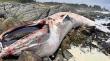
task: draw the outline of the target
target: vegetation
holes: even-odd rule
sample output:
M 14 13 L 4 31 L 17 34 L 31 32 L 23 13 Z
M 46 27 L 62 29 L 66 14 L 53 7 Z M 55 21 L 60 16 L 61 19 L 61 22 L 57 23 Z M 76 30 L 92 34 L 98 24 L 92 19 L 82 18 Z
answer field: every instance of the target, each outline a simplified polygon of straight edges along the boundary
M 97 9 L 101 10 L 101 7 L 97 5 L 92 6 L 94 7 L 92 8 Z
M 107 9 L 103 8 L 98 5 L 90 6 L 92 5 L 82 4 L 76 4 L 64 3 L 52 2 L 46 2 L 42 4 L 51 5 L 60 5 L 65 4 L 71 7 L 72 8 L 76 8 L 74 9 L 81 8 L 85 8 L 83 9 L 87 8 L 86 9 L 96 10 L 100 10 L 103 11 L 101 10 L 109 11 Z
M 91 6 L 90 4 L 90 6 L 85 4 L 66 4 L 75 8 L 82 8 L 86 9 L 84 8 L 88 9 L 97 10 L 102 10 L 100 11 L 104 10 L 108 11 L 104 8 L 102 8 L 98 5 Z

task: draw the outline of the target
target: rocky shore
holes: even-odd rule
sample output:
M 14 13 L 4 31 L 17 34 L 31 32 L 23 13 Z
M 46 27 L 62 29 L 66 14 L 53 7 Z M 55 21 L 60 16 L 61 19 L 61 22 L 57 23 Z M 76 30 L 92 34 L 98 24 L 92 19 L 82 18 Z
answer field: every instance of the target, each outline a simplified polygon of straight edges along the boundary
M 48 17 L 48 16 L 58 12 L 65 11 L 70 11 L 84 16 L 94 21 L 96 20 L 94 19 L 102 19 L 108 17 L 106 18 L 110 19 L 110 11 L 108 14 L 104 14 L 100 12 L 96 12 L 95 10 L 93 11 L 90 9 L 86 10 L 80 8 L 80 9 L 64 3 L 60 4 L 62 3 L 53 4 L 41 3 L 25 3 L 25 4 L 14 2 L 0 2 L 0 32 L 1 33 L 6 30 L 12 27 L 15 27 L 19 25 L 23 25 L 28 22 L 26 21 L 31 21 L 43 18 Z M 71 45 L 74 46 L 84 48 L 88 47 L 91 50 L 95 48 L 97 48 L 99 52 L 100 51 L 106 55 L 109 55 L 110 53 L 110 47 L 109 42 L 107 45 L 106 41 L 110 38 L 110 33 L 106 33 L 94 28 L 90 28 L 81 27 L 77 28 L 74 33 L 72 30 L 67 34 L 62 43 L 57 52 L 52 56 L 50 57 L 54 60 L 52 61 L 69 61 L 70 58 L 75 56 L 71 54 L 68 50 L 69 49 L 71 49 Z M 42 61 L 42 59 L 38 56 L 37 56 L 30 52 L 26 51 L 24 51 L 23 54 L 22 53 L 19 57 L 14 56 L 14 58 L 9 59 L 11 58 L 4 57 L 4 58 L 0 60 L 0 61 L 4 60 L 2 61 Z M 108 23 L 108 27 L 110 26 Z M 107 26 L 106 23 L 105 25 Z M 96 44 L 93 43 L 95 42 Z

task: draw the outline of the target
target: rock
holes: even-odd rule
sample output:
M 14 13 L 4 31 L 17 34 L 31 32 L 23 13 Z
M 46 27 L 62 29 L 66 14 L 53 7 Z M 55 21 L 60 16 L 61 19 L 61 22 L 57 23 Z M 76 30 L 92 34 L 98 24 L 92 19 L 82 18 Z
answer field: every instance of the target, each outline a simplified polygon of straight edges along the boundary
M 61 54 L 57 54 L 56 58 L 52 61 L 65 61 L 62 59 L 64 59 L 62 55 Z
M 106 27 L 110 30 L 110 26 Z
M 65 4 L 62 4 L 58 5 L 52 8 L 51 9 L 49 13 L 49 15 L 51 15 L 58 12 L 67 12 L 71 11 L 72 12 L 76 12 L 76 10 L 70 6 L 69 6 Z
M 3 61 L 2 57 L 1 59 L 0 57 L 0 61 Z
M 64 50 L 63 53 L 64 58 L 68 60 L 72 57 L 74 56 L 67 50 Z
M 110 26 L 110 23 L 108 23 L 107 26 Z
M 5 18 L 5 15 L 0 13 L 0 18 Z
M 42 58 L 37 55 L 33 54 L 34 53 L 27 51 L 23 51 L 25 52 L 22 52 L 18 60 L 16 61 L 42 61 Z
M 32 20 L 37 16 L 41 15 L 41 13 L 42 13 L 46 10 L 43 8 L 39 7 L 35 7 L 35 4 L 30 4 L 32 3 L 27 4 L 23 4 L 14 2 L 3 2 L 5 3 L 0 3 L 0 6 L 1 10 L 0 8 L 0 13 L 4 13 L 8 19 L 8 17 L 13 17 L 17 19 L 17 20 L 28 21 L 28 20 Z M 37 5 L 36 4 L 36 6 L 37 6 Z

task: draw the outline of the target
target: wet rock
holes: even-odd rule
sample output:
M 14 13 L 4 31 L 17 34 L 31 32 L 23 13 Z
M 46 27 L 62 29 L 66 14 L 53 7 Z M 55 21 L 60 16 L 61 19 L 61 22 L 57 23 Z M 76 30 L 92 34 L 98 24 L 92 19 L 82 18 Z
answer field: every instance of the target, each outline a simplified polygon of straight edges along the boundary
M 108 23 L 107 26 L 110 26 L 110 23 Z
M 63 54 L 58 54 L 54 60 L 52 61 L 65 61 L 62 59 L 64 59 L 62 55 Z
M 0 18 L 5 18 L 5 15 L 4 14 L 0 14 Z
M 72 57 L 74 56 L 67 50 L 64 50 L 63 53 L 64 58 L 68 60 Z
M 106 27 L 110 30 L 110 26 Z
M 103 24 L 101 25 L 107 26 L 107 24 Z
M 108 27 L 110 26 L 110 23 L 103 23 L 105 24 L 101 24 Z
M 53 61 L 48 57 L 44 57 L 43 60 L 44 61 Z

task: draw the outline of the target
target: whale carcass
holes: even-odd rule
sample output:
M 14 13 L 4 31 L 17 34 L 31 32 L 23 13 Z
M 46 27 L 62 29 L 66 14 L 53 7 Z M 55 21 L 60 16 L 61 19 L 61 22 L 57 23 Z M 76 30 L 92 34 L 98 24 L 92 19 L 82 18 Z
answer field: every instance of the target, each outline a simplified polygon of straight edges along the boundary
M 0 46 L 1 48 L 0 53 L 0 57 L 7 56 L 5 55 L 10 55 L 10 54 L 12 55 L 21 53 L 22 50 L 28 50 L 33 52 L 41 57 L 48 56 L 49 56 L 55 53 L 55 52 L 58 48 L 66 34 L 73 28 L 73 29 L 80 26 L 95 26 L 95 25 L 94 21 L 88 19 L 84 17 L 74 13 L 68 12 L 58 12 L 60 13 L 56 13 L 43 19 L 40 19 L 36 21 L 32 21 L 32 23 L 22 26 L 19 26 L 8 30 L 4 32 L 0 35 L 1 46 Z

